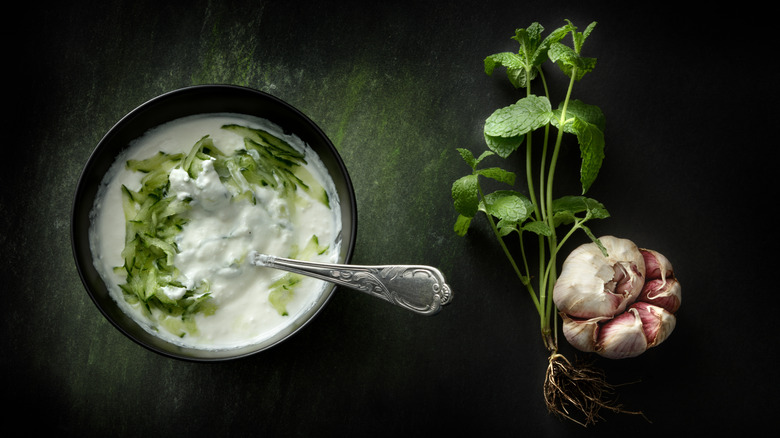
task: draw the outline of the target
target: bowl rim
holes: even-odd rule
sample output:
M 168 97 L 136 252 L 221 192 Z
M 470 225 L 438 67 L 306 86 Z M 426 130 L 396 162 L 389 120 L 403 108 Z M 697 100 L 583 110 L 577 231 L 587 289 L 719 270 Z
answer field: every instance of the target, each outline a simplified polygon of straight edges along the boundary
M 166 357 L 193 362 L 213 362 L 233 360 L 254 355 L 270 348 L 288 339 L 309 324 L 327 304 L 338 286 L 330 284 L 315 306 L 267 341 L 241 348 L 212 351 L 181 347 L 155 336 L 141 328 L 143 340 L 138 336 L 139 330 L 130 330 L 124 324 L 132 320 L 128 315 L 121 316 L 107 310 L 94 287 L 95 276 L 100 280 L 99 287 L 106 288 L 92 262 L 92 254 L 89 242 L 89 220 L 84 224 L 84 217 L 91 218 L 95 197 L 84 194 L 96 177 L 92 171 L 103 149 L 115 142 L 115 137 L 134 122 L 139 116 L 177 99 L 194 98 L 205 93 L 210 96 L 228 95 L 249 101 L 254 100 L 282 111 L 285 119 L 296 119 L 291 123 L 304 125 L 307 132 L 317 140 L 318 148 L 313 148 L 322 159 L 324 148 L 328 155 L 327 161 L 337 168 L 340 176 L 338 185 L 343 185 L 340 200 L 342 210 L 341 251 L 342 263 L 349 263 L 353 255 L 357 233 L 357 208 L 354 187 L 343 159 L 330 139 L 316 123 L 300 110 L 289 103 L 271 94 L 249 87 L 230 84 L 205 84 L 188 86 L 168 91 L 145 101 L 127 113 L 111 126 L 96 144 L 81 170 L 72 199 L 70 217 L 70 236 L 72 252 L 79 277 L 91 300 L 101 313 L 111 324 L 128 338 L 145 348 Z M 114 158 L 131 145 L 127 142 L 123 146 L 110 148 L 115 151 Z M 164 122 L 146 126 L 143 132 L 160 125 Z M 101 173 L 97 176 L 98 186 L 105 175 Z M 348 226 L 344 228 L 345 210 L 348 217 Z M 227 112 L 244 113 L 236 111 L 207 111 L 211 113 Z M 196 111 L 188 115 L 203 114 L 208 112 Z M 285 125 L 272 120 L 286 130 Z M 124 312 L 115 304 L 120 313 Z M 166 121 L 176 120 L 178 116 Z M 110 295 L 106 289 L 105 294 Z

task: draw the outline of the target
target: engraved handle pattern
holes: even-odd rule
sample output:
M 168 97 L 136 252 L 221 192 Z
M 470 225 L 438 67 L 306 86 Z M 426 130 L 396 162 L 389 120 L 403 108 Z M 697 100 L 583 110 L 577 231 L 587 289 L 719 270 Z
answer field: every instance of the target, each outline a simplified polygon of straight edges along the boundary
M 432 315 L 438 313 L 443 305 L 448 304 L 452 298 L 452 292 L 442 273 L 437 268 L 421 265 L 387 265 L 367 266 L 334 264 L 296 260 L 255 253 L 249 256 L 253 264 L 292 272 L 316 278 L 357 290 L 385 300 L 393 304 L 424 315 Z

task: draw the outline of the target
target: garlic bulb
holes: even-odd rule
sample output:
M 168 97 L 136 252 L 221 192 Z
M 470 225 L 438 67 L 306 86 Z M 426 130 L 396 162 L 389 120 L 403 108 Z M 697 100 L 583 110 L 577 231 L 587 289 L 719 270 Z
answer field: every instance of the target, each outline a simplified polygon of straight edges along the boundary
M 563 264 L 561 273 L 554 287 L 553 297 L 556 305 L 560 311 L 577 318 L 611 317 L 624 311 L 629 304 L 636 300 L 644 285 L 645 271 L 644 257 L 637 246 L 629 240 L 606 236 L 599 239 L 609 255 L 605 258 L 599 247 L 593 243 L 582 245 L 572 251 Z
M 609 236 L 599 238 L 607 253 L 606 258 L 598 246 L 592 243 L 582 245 L 574 250 L 564 262 L 560 276 L 554 287 L 553 298 L 563 319 L 563 334 L 574 347 L 586 352 L 594 352 L 608 358 L 616 359 L 634 357 L 664 341 L 674 329 L 676 322 L 675 312 L 679 309 L 681 298 L 681 289 L 668 259 L 656 251 L 638 248 L 632 241 Z

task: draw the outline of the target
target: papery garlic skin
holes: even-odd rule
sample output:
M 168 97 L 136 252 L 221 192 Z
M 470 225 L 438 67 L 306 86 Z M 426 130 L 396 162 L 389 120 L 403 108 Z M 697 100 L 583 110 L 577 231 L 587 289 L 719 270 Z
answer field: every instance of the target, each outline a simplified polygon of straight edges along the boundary
M 636 310 L 641 320 L 644 334 L 648 343 L 648 348 L 658 345 L 667 339 L 676 326 L 676 318 L 674 314 L 663 308 L 646 302 L 638 301 L 631 306 L 630 310 Z
M 595 318 L 584 320 L 571 318 L 563 314 L 563 333 L 569 343 L 579 350 L 586 352 L 594 352 L 604 357 L 612 359 L 620 359 L 638 356 L 649 348 L 657 345 L 664 341 L 672 332 L 676 324 L 676 319 L 674 315 L 663 308 L 643 302 L 635 302 L 627 311 L 613 318 Z
M 676 313 L 681 304 L 681 288 L 680 284 L 674 277 L 665 281 L 660 279 L 653 279 L 646 282 L 638 299 L 639 300 L 659 306 L 672 313 Z
M 648 342 L 643 329 L 643 323 L 638 310 L 630 307 L 627 311 L 619 315 L 602 326 L 598 336 L 598 340 L 596 344 L 596 351 L 604 357 L 615 359 L 619 359 L 637 356 L 648 349 Z
M 562 318 L 564 335 L 571 345 L 584 352 L 594 352 L 604 357 L 618 359 L 635 357 L 666 340 L 676 326 L 675 312 L 679 309 L 681 301 L 681 286 L 668 259 L 656 251 L 636 248 L 632 242 L 610 236 L 598 238 L 607 249 L 609 257 L 604 257 L 595 244 L 586 244 L 574 250 L 564 262 L 562 271 L 554 290 L 554 300 Z M 637 275 L 629 279 L 627 266 L 635 266 Z M 608 270 L 605 266 L 610 266 L 614 274 L 612 279 L 608 279 Z M 636 263 L 637 253 L 644 263 Z M 635 293 L 636 283 L 639 283 L 639 292 Z
M 640 249 L 646 264 L 646 282 L 638 299 L 662 307 L 673 314 L 679 309 L 681 302 L 681 288 L 680 284 L 674 276 L 674 271 L 672 266 L 666 257 L 656 251 L 645 249 Z
M 674 274 L 672 266 L 666 257 L 656 251 L 648 249 L 643 248 L 639 249 L 645 262 L 646 270 L 646 277 L 650 279 L 659 279 L 664 280 L 668 277 L 673 277 Z
M 576 348 L 584 352 L 597 352 L 597 346 L 598 336 L 601 327 L 598 322 L 612 319 L 607 317 L 587 319 L 575 319 L 570 317 L 564 313 L 560 313 L 563 321 L 562 327 L 563 333 L 568 342 Z
M 611 317 L 623 312 L 641 293 L 645 275 L 645 261 L 639 249 L 632 241 L 611 236 L 598 238 L 607 251 L 607 258 L 603 254 L 600 248 L 594 243 L 585 244 L 578 247 L 564 261 L 561 273 L 554 287 L 553 298 L 559 311 L 578 318 Z

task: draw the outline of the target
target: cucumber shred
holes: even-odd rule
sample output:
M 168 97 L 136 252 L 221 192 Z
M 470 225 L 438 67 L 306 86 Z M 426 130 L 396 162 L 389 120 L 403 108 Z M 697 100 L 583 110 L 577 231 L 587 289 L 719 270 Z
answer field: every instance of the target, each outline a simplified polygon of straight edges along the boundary
M 196 314 L 210 315 L 217 309 L 211 300 L 210 286 L 206 280 L 187 288 L 179 279 L 180 274 L 174 263 L 178 251 L 176 237 L 187 224 L 191 198 L 180 199 L 168 193 L 170 186 L 169 176 L 173 169 L 182 169 L 192 178 L 197 178 L 205 161 L 211 161 L 222 183 L 232 194 L 231 202 L 257 202 L 255 190 L 262 187 L 273 189 L 290 202 L 298 202 L 297 190 L 301 190 L 330 209 L 328 196 L 324 188 L 303 166 L 307 164 L 304 153 L 296 149 L 284 140 L 266 131 L 235 124 L 229 124 L 221 127 L 242 137 L 244 147 L 229 155 L 223 153 L 208 135 L 198 140 L 187 153 L 169 154 L 161 151 L 146 159 L 126 161 L 127 170 L 143 173 L 140 189 L 134 190 L 123 185 L 121 194 L 125 220 L 125 246 L 122 252 L 124 265 L 113 270 L 124 276 L 125 282 L 120 285 L 126 301 L 131 304 L 140 303 L 146 314 L 170 331 L 181 336 L 198 331 L 193 319 Z M 293 273 L 279 279 L 271 288 L 269 301 L 280 314 L 287 315 L 286 307 L 300 278 Z M 308 246 L 295 254 L 302 257 L 325 252 L 314 235 Z
M 293 297 L 295 287 L 304 277 L 299 274 L 288 272 L 283 275 L 270 286 L 269 301 L 274 308 L 281 315 L 285 316 L 288 314 L 287 309 L 287 305 Z M 313 235 L 303 249 L 299 251 L 297 248 L 293 248 L 290 258 L 297 258 L 305 260 L 310 259 L 314 256 L 325 253 L 329 248 L 329 246 L 320 246 L 317 235 Z

